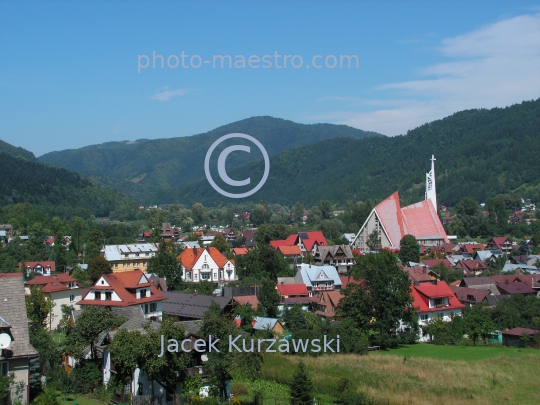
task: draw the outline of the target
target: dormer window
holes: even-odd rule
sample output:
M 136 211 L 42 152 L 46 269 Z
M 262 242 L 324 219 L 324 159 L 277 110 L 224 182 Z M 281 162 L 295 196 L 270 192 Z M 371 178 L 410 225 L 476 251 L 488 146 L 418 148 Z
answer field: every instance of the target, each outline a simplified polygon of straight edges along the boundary
M 146 289 L 142 289 L 141 291 L 140 289 L 140 298 L 146 298 L 147 294 L 146 295 L 147 291 Z

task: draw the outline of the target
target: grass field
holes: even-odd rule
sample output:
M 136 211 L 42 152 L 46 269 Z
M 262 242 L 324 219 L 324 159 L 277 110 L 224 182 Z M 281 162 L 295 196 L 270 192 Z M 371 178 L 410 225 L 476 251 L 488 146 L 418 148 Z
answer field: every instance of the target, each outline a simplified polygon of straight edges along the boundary
M 389 355 L 393 355 L 411 357 L 423 357 L 441 360 L 452 360 L 475 361 L 488 359 L 501 356 L 514 357 L 520 357 L 531 353 L 531 351 L 522 349 L 505 347 L 495 345 L 489 346 L 441 346 L 429 344 L 416 344 L 402 347 L 398 349 L 375 352 L 372 354 Z
M 509 349 L 500 347 L 438 346 L 420 344 L 389 351 L 373 352 L 365 356 L 337 354 L 312 358 L 303 358 L 312 377 L 316 391 L 317 405 L 332 404 L 332 399 L 339 394 L 335 389 L 343 378 L 349 379 L 354 390 L 368 394 L 380 404 L 440 405 L 445 404 L 461 405 L 516 404 L 540 404 L 540 395 L 538 371 L 540 367 L 540 350 L 528 349 Z M 265 404 L 286 404 L 287 398 L 283 398 L 284 388 L 291 380 L 296 362 L 301 359 L 297 356 L 267 355 L 264 362 L 263 373 L 266 379 L 272 381 L 274 385 L 265 387 Z

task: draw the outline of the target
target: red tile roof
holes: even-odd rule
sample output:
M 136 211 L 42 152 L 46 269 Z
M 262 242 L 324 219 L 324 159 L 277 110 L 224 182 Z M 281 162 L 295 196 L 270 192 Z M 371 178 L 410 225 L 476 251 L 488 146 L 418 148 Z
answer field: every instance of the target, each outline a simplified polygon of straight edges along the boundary
M 302 254 L 300 248 L 296 245 L 292 246 L 280 246 L 276 249 L 285 256 L 297 255 L 297 256 Z
M 76 279 L 72 278 L 68 273 L 62 273 L 57 275 L 43 276 L 38 276 L 33 279 L 26 282 L 25 283 L 26 286 L 42 286 L 41 290 L 45 293 L 48 293 L 62 291 L 71 289 L 64 284 L 75 282 L 78 287 L 80 287 Z
M 430 268 L 432 268 L 442 263 L 443 264 L 447 267 L 447 268 L 452 269 L 453 267 L 451 263 L 448 259 L 430 259 L 426 260 L 422 260 L 422 262 L 420 262 Z
M 451 290 L 461 302 L 474 303 L 478 303 L 483 301 L 485 297 L 492 293 L 488 290 L 478 289 L 466 287 L 450 286 Z M 475 298 L 474 300 L 469 299 L 469 295 Z
M 243 247 L 245 248 L 233 248 L 233 251 L 236 256 L 244 255 L 248 254 L 248 252 L 247 248 Z
M 233 297 L 233 301 L 243 306 L 249 303 L 253 309 L 257 309 L 259 304 L 259 300 L 258 300 L 257 296 L 253 295 L 254 296 L 239 296 Z
M 483 244 L 479 243 L 467 243 L 462 245 L 461 245 L 459 250 L 466 253 L 470 254 L 474 254 L 475 252 L 476 251 L 481 250 L 485 250 L 485 246 Z
M 308 295 L 308 291 L 306 285 L 304 284 L 279 284 L 281 285 L 277 285 L 277 287 L 278 291 L 281 296 L 286 295 L 288 296 L 293 295 Z
M 462 268 L 468 276 L 470 273 L 474 273 L 481 272 L 488 269 L 484 262 L 480 260 L 460 260 L 456 265 L 457 268 Z
M 55 261 L 32 261 L 34 262 L 27 261 L 29 262 L 25 262 L 25 264 L 26 268 L 31 267 L 29 268 L 34 269 L 37 265 L 41 265 L 45 270 L 49 265 L 51 272 L 55 272 L 56 270 Z M 19 263 L 19 269 L 21 268 L 22 264 L 23 263 Z
M 398 246 L 404 235 L 411 234 L 417 238 L 433 236 L 434 238 L 441 237 L 448 243 L 449 241 L 431 200 L 426 200 L 401 208 L 398 191 L 397 191 L 377 205 L 374 209 L 378 216 L 385 232 L 390 240 L 391 245 Z
M 465 308 L 465 305 L 461 304 L 448 285 L 443 281 L 439 281 L 436 285 L 427 283 L 423 283 L 418 286 L 411 285 L 412 294 L 414 301 L 413 305 L 418 308 L 419 312 L 430 312 Z M 449 305 L 442 308 L 429 308 L 429 298 L 442 298 L 445 297 L 449 297 Z
M 305 246 L 306 250 L 311 251 L 315 243 L 316 243 L 320 246 L 328 246 L 328 244 L 326 240 L 322 231 L 315 231 L 311 232 L 302 232 L 307 235 L 308 239 L 303 239 L 302 242 Z
M 519 327 L 508 330 L 502 332 L 503 335 L 520 336 L 524 333 L 526 333 L 529 335 L 534 335 L 540 332 L 539 331 L 539 330 L 524 328 Z
M 154 302 L 166 299 L 148 279 L 141 284 L 137 284 L 139 280 L 143 277 L 144 273 L 138 270 L 128 272 L 105 274 L 102 276 L 110 287 L 95 285 L 89 289 L 88 293 L 83 295 L 83 299 L 76 304 L 83 305 L 118 306 L 128 306 Z M 118 295 L 122 301 L 102 300 L 97 300 L 85 299 L 88 294 L 93 290 L 114 290 Z M 128 289 L 134 289 L 140 287 L 148 287 L 150 291 L 150 297 L 136 299 L 135 292 L 128 291 Z
M 493 237 L 490 241 L 489 243 L 493 242 L 497 247 L 498 249 L 502 249 L 502 245 L 506 242 L 509 241 L 507 237 L 503 236 L 504 237 Z
M 360 280 L 356 280 L 351 276 L 339 276 L 340 279 L 342 284 L 341 286 L 341 290 L 343 290 L 347 288 L 348 284 L 360 284 L 363 282 Z
M 278 240 L 270 241 L 270 245 L 276 249 L 280 246 L 290 246 L 297 245 L 298 241 L 298 235 L 296 234 L 291 234 L 284 240 Z
M 520 294 L 535 294 L 538 292 L 522 282 L 509 282 L 507 283 L 496 283 L 498 290 L 502 293 L 506 293 L 511 295 Z
M 216 263 L 219 268 L 223 268 L 227 261 L 226 257 L 221 253 L 214 247 L 210 247 L 206 248 L 187 248 L 178 256 L 178 260 L 181 262 L 183 267 L 187 270 L 191 270 L 197 261 L 204 252 L 207 252 Z

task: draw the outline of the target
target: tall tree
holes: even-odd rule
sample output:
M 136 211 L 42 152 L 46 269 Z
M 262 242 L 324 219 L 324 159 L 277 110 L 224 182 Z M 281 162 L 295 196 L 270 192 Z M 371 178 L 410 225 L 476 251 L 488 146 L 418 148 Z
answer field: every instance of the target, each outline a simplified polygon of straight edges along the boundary
M 259 297 L 260 305 L 265 312 L 267 316 L 273 318 L 277 316 L 277 306 L 279 302 L 279 295 L 275 287 L 275 283 L 272 281 L 267 279 L 263 279 L 259 293 Z
M 399 255 L 400 259 L 403 263 L 413 262 L 418 263 L 420 259 L 420 245 L 416 239 L 413 235 L 407 234 L 401 239 L 400 244 L 400 251 Z
M 214 247 L 218 250 L 223 254 L 228 254 L 226 253 L 230 251 L 230 248 L 225 238 L 221 235 L 216 235 L 210 245 L 210 246 Z
M 32 286 L 30 290 L 31 294 L 26 296 L 26 304 L 27 316 L 32 322 L 31 328 L 35 329 L 40 327 L 45 329 L 51 311 L 54 305 L 54 304 L 51 300 L 47 299 L 45 295 L 41 289 L 37 286 Z
M 381 248 L 382 244 L 381 243 L 381 239 L 379 233 L 377 229 L 375 229 L 368 235 L 367 246 L 368 246 L 370 250 L 375 250 Z
M 313 384 L 303 361 L 299 361 L 291 382 L 290 389 L 291 394 L 290 401 L 291 405 L 313 405 Z
M 87 271 L 90 278 L 94 283 L 104 274 L 108 274 L 112 273 L 112 266 L 104 257 L 98 256 L 93 259 L 90 263 Z
M 345 296 L 338 305 L 338 313 L 354 321 L 357 327 L 362 331 L 372 330 L 377 332 L 373 338 L 381 346 L 386 347 L 399 345 L 401 331 L 399 331 L 400 321 L 405 318 L 414 321 L 410 316 L 414 311 L 409 279 L 407 274 L 397 266 L 396 258 L 391 252 L 384 250 L 379 253 L 363 255 L 362 259 L 364 278 L 360 283 L 350 283 L 343 292 Z
M 177 257 L 182 252 L 171 243 L 160 243 L 158 253 L 149 260 L 147 271 L 149 273 L 154 273 L 161 277 L 165 278 L 167 283 L 167 287 L 169 291 L 179 291 L 185 289 L 185 284 L 182 279 L 182 267 L 180 262 Z
M 320 200 L 317 206 L 320 210 L 321 214 L 321 217 L 323 220 L 332 218 L 333 217 L 332 213 L 333 207 L 331 202 L 327 200 Z

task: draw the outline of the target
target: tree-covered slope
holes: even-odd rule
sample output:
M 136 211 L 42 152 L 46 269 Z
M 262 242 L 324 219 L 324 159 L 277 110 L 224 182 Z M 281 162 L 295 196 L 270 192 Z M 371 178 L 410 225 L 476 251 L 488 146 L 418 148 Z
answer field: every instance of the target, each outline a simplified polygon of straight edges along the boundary
M 439 205 L 453 206 L 465 195 L 484 202 L 488 197 L 521 189 L 527 194 L 540 193 L 540 99 L 503 108 L 468 110 L 456 113 L 446 118 L 423 125 L 402 136 L 369 138 L 358 140 L 344 138 L 325 140 L 311 146 L 289 150 L 271 158 L 270 177 L 262 189 L 248 199 L 255 201 L 262 200 L 284 204 L 294 204 L 297 200 L 308 205 L 324 198 L 336 202 L 385 198 L 397 189 L 405 202 L 413 202 L 423 198 L 425 187 L 425 173 L 429 171 L 431 154 L 436 156 L 436 174 Z M 155 194 L 151 201 L 158 203 L 182 202 L 189 203 L 199 201 L 206 205 L 216 205 L 227 200 L 211 188 L 207 181 L 203 180 L 185 186 Z M 255 182 L 261 178 L 264 166 L 262 160 L 230 171 L 229 177 L 239 180 L 250 176 Z M 236 188 L 234 192 L 248 191 L 244 189 Z
M 320 124 L 306 125 L 266 116 L 246 119 L 223 126 L 206 133 L 187 137 L 151 140 L 144 139 L 133 142 L 113 142 L 85 147 L 80 149 L 52 152 L 39 157 L 41 161 L 71 169 L 87 175 L 100 177 L 100 181 L 104 182 L 132 195 L 140 195 L 141 187 L 133 188 L 126 184 L 125 179 L 134 182 L 146 189 L 175 187 L 204 178 L 203 160 L 210 146 L 220 136 L 231 133 L 243 133 L 248 134 L 259 140 L 271 156 L 289 149 L 310 145 L 329 138 L 344 137 L 357 139 L 382 135 L 372 132 L 367 132 L 342 125 Z M 227 166 L 233 168 L 247 164 L 257 159 L 254 154 L 238 153 L 230 156 L 227 160 Z M 103 178 L 104 176 L 111 177 L 122 181 Z
M 4 153 L 14 157 L 21 157 L 27 160 L 32 161 L 37 161 L 37 159 L 32 152 L 20 147 L 16 147 L 0 139 L 0 153 Z
M 59 167 L 55 167 L 35 161 L 30 161 L 20 157 L 14 157 L 4 153 L 0 153 L 0 204 L 4 205 L 27 202 L 32 204 L 47 212 L 57 215 L 67 216 L 84 210 L 96 216 L 107 216 L 114 211 L 124 213 L 137 207 L 136 201 L 115 191 L 110 188 L 98 185 L 74 172 Z

